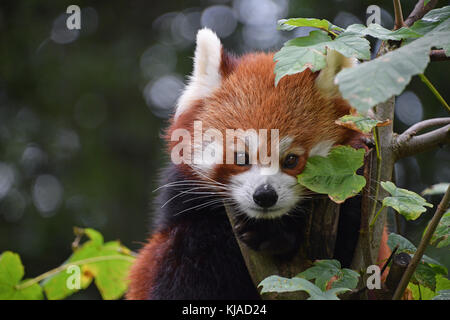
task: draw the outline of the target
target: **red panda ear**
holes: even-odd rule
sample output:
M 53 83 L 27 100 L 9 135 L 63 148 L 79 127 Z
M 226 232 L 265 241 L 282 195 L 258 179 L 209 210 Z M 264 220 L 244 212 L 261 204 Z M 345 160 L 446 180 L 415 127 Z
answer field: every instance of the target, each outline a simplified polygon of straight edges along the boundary
M 318 77 L 316 79 L 316 86 L 323 95 L 329 98 L 341 97 L 337 84 L 335 82 L 335 78 L 336 74 L 340 72 L 344 68 L 355 66 L 357 64 L 357 60 L 354 58 L 348 58 L 344 56 L 337 51 L 328 49 L 326 59 L 327 63 L 326 67 L 321 70 Z
M 185 89 L 178 101 L 175 116 L 176 119 L 180 114 L 187 111 L 192 106 L 194 101 L 207 97 L 220 86 L 222 79 L 222 60 L 223 51 L 221 42 L 215 33 L 209 29 L 205 28 L 198 32 L 196 42 L 196 46 L 193 72 Z

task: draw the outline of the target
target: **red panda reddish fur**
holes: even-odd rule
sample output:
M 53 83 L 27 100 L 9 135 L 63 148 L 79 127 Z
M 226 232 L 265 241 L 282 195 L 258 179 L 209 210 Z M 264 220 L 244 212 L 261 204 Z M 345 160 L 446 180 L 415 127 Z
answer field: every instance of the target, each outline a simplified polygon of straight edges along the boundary
M 129 278 L 132 284 L 127 293 L 127 298 L 134 300 L 145 300 L 150 298 L 149 293 L 154 284 L 155 270 L 158 268 L 157 264 L 162 255 L 170 245 L 170 239 L 167 232 L 162 232 L 153 235 L 148 241 L 148 242 L 139 252 L 139 254 L 130 272 Z
M 341 97 L 326 97 L 316 88 L 315 83 L 318 73 L 313 73 L 308 69 L 301 73 L 284 77 L 275 88 L 274 62 L 272 53 L 254 53 L 238 58 L 229 55 L 222 49 L 220 71 L 222 79 L 221 86 L 210 95 L 192 102 L 190 108 L 171 121 L 165 136 L 169 154 L 178 141 L 171 141 L 170 137 L 175 129 L 183 128 L 193 132 L 193 122 L 197 120 L 202 121 L 203 129 L 212 128 L 220 130 L 225 135 L 225 129 L 277 128 L 280 132 L 280 137 L 287 136 L 294 138 L 292 145 L 302 146 L 306 151 L 298 167 L 285 173 L 295 176 L 302 171 L 310 149 L 324 138 L 335 141 L 336 145 L 342 144 L 367 149 L 360 134 L 335 124 L 335 120 L 351 112 L 351 106 Z M 170 211 L 179 210 L 179 203 L 163 208 L 159 206 L 160 215 L 154 227 L 154 234 L 140 251 L 137 259 L 130 271 L 130 288 L 127 294 L 127 299 L 240 299 L 244 298 L 255 299 L 259 297 L 247 273 L 238 249 L 223 209 L 213 212 L 202 211 L 179 216 Z M 204 179 L 195 175 L 189 165 L 171 166 L 163 183 L 191 179 Z M 211 178 L 225 184 L 230 176 L 248 169 L 233 165 L 221 165 L 215 167 Z M 381 266 L 389 257 L 390 251 L 387 245 L 387 231 L 385 227 L 379 252 L 378 262 Z M 217 237 L 217 245 L 230 242 L 231 253 L 227 256 L 224 250 L 222 261 L 220 255 L 214 258 L 209 258 L 218 250 L 210 237 Z M 162 196 L 159 205 L 180 191 L 172 190 L 170 194 Z M 228 264 L 227 270 L 219 275 L 207 273 L 217 273 L 221 266 L 215 264 Z M 221 288 L 217 292 L 205 282 L 208 281 Z M 244 288 L 230 288 L 230 282 L 234 282 Z M 217 220 L 217 225 L 211 226 L 207 220 Z M 209 234 L 207 228 L 217 228 Z M 201 285 L 202 277 L 206 279 Z

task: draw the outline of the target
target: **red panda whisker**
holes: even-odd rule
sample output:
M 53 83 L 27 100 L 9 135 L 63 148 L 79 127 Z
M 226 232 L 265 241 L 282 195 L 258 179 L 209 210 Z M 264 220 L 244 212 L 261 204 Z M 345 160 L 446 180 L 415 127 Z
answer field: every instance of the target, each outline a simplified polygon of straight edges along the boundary
M 183 203 L 185 203 L 197 200 L 202 199 L 213 197 L 219 197 L 224 195 L 218 194 L 209 194 L 207 195 L 200 196 L 198 197 L 194 197 L 183 201 Z M 224 200 L 223 198 L 222 200 Z
M 215 180 L 211 178 L 204 174 L 197 168 L 197 170 L 195 170 L 195 167 L 189 164 L 188 163 L 189 168 L 190 166 L 191 168 L 196 174 L 200 174 L 202 176 L 218 185 L 222 185 L 222 186 L 226 187 L 226 185 Z
M 187 211 L 195 210 L 199 211 L 197 210 L 203 209 L 214 204 L 221 203 L 222 203 L 222 199 L 213 199 L 215 200 L 208 201 L 208 202 L 185 209 L 175 214 L 175 216 L 179 215 Z
M 181 180 L 183 181 L 178 181 L 166 184 L 166 185 L 161 186 L 154 190 L 152 191 L 154 192 L 158 191 L 160 189 L 168 187 L 187 186 L 201 185 L 202 186 L 212 186 L 225 189 L 226 188 L 219 185 L 209 183 L 211 182 L 192 180 Z
M 169 203 L 175 199 L 185 194 L 212 194 L 217 195 L 217 192 L 212 191 L 206 192 L 193 192 L 194 190 L 205 189 L 210 189 L 210 187 L 205 186 L 201 186 L 199 187 L 195 187 L 187 190 L 181 191 L 183 192 L 178 193 L 174 196 L 165 202 L 161 207 L 162 208 Z

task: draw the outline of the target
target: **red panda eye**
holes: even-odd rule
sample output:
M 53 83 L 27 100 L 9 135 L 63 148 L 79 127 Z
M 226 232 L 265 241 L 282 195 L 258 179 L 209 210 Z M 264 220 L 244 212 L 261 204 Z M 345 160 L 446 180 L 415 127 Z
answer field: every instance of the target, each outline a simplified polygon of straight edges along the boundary
M 296 167 L 299 161 L 299 157 L 297 155 L 293 154 L 288 154 L 285 159 L 283 163 L 283 168 L 288 169 L 292 169 Z
M 249 161 L 249 157 L 248 153 L 244 152 L 236 152 L 235 155 L 235 164 L 239 166 L 247 166 L 250 164 Z

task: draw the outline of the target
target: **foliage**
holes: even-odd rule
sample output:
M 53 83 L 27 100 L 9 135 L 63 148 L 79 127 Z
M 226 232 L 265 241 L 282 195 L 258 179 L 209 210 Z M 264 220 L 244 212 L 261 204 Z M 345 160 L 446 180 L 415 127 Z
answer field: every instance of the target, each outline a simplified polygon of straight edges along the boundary
M 366 60 L 370 59 L 370 43 L 365 39 L 361 39 L 358 35 L 351 33 L 343 33 L 333 40 L 325 31 L 312 31 L 308 37 L 302 37 L 291 40 L 285 43 L 282 49 L 276 53 L 274 59 L 278 61 L 275 68 L 276 78 L 276 86 L 280 79 L 286 75 L 298 73 L 304 71 L 307 67 L 313 71 L 317 71 L 326 66 L 326 56 L 327 48 L 335 50 L 346 56 Z
M 404 189 L 396 187 L 394 183 L 389 181 L 385 182 L 381 182 L 381 186 L 392 195 L 383 199 L 383 207 L 391 207 L 396 210 L 399 214 L 403 215 L 407 220 L 416 220 L 422 213 L 426 211 L 425 207 L 433 207 L 433 205 L 429 203 L 424 199 L 417 194 L 411 191 Z
M 362 133 L 368 133 L 372 131 L 376 127 L 380 127 L 385 126 L 390 124 L 392 122 L 389 120 L 385 121 L 381 121 L 367 117 L 359 115 L 347 115 L 338 119 L 335 124 L 337 124 Z
M 349 26 L 346 30 L 348 32 L 354 32 L 361 35 L 366 36 L 368 35 L 382 40 L 396 40 L 398 41 L 403 39 L 416 38 L 420 37 L 422 35 L 406 27 L 403 27 L 397 30 L 392 31 L 385 28 L 376 23 L 373 23 L 366 27 L 366 26 L 359 24 L 354 24 Z
M 434 245 L 438 248 L 441 248 L 446 247 L 450 245 L 450 210 L 444 214 L 444 215 L 438 225 L 431 239 L 430 244 Z M 424 231 L 424 235 L 428 227 L 428 226 L 427 226 Z
M 298 176 L 298 182 L 312 191 L 329 195 L 330 199 L 337 203 L 342 203 L 346 199 L 359 193 L 366 183 L 365 178 L 355 173 L 363 164 L 365 149 L 360 149 L 356 150 L 348 146 L 339 146 L 332 149 L 327 157 L 317 156 L 310 157 L 307 162 L 305 170 Z
M 23 288 L 18 288 L 18 285 L 22 284 L 28 280 L 22 280 L 24 273 L 24 267 L 18 254 L 6 250 L 0 257 L 0 300 L 34 300 L 43 299 L 43 294 L 42 289 L 37 283 Z
M 414 300 L 450 300 L 450 280 L 449 280 L 441 275 L 436 275 L 435 281 L 437 289 L 433 290 L 428 287 L 423 286 L 419 284 L 409 283 L 408 286 L 412 293 Z
M 261 293 L 278 292 L 276 293 L 302 291 L 306 291 L 309 295 L 308 300 L 339 300 L 338 295 L 345 292 L 350 291 L 356 287 L 359 278 L 359 274 L 352 270 L 348 269 L 341 269 L 340 263 L 336 260 L 317 260 L 314 265 L 296 276 L 292 278 L 286 278 L 274 275 L 268 277 L 261 282 L 257 287 L 262 287 Z M 314 284 L 307 280 L 316 279 Z M 332 281 L 330 289 L 326 289 L 329 285 L 330 281 Z
M 128 284 L 127 277 L 128 271 L 134 258 L 129 250 L 117 241 L 104 242 L 103 237 L 99 232 L 93 229 L 81 229 L 75 228 L 78 237 L 75 242 L 79 242 L 81 236 L 85 235 L 89 240 L 80 245 L 76 245 L 73 253 L 61 266 L 33 279 L 20 281 L 24 274 L 24 268 L 20 260 L 19 255 L 8 251 L 3 253 L 0 257 L 0 299 L 18 300 L 27 299 L 44 299 L 43 290 L 48 300 L 63 299 L 82 289 L 86 289 L 93 279 L 104 300 L 118 299 L 125 293 Z M 79 267 L 79 273 L 70 271 L 75 267 Z
M 343 97 L 349 101 L 351 105 L 363 114 L 367 112 L 370 107 L 387 100 L 391 96 L 400 94 L 409 82 L 412 76 L 423 73 L 429 62 L 429 52 L 432 47 L 444 48 L 448 55 L 450 43 L 450 5 L 439 9 L 432 10 L 410 28 L 404 27 L 398 30 L 390 31 L 374 23 L 368 27 L 360 25 L 351 25 L 344 30 L 326 23 L 321 20 L 309 19 L 309 26 L 318 26 L 323 30 L 311 32 L 308 36 L 288 41 L 284 46 L 275 56 L 277 63 L 275 70 L 276 74 L 276 84 L 284 76 L 302 71 L 307 68 L 316 71 L 322 69 L 326 63 L 326 48 L 336 50 L 345 56 L 365 60 L 369 60 L 369 51 L 368 42 L 364 37 L 368 35 L 380 39 L 401 41 L 406 42 L 403 46 L 373 60 L 361 64 L 352 68 L 346 68 L 337 74 L 336 80 Z M 296 19 L 282 20 L 281 25 L 295 26 Z M 303 26 L 308 24 L 302 20 L 299 25 Z M 341 33 L 335 34 L 336 29 Z M 325 33 L 332 34 L 332 38 Z
M 296 276 L 310 280 L 315 279 L 315 285 L 323 291 L 325 291 L 327 287 L 332 279 L 331 288 L 347 288 L 352 289 L 356 288 L 358 282 L 359 274 L 353 270 L 345 268 L 341 269 L 341 265 L 339 261 L 335 260 L 317 260 L 313 266 L 299 274 Z
M 424 196 L 429 195 L 444 194 L 448 187 L 449 187 L 450 183 L 440 183 L 438 184 L 432 185 L 432 186 L 423 190 L 421 194 Z
M 311 27 L 321 29 L 327 32 L 332 32 L 330 33 L 336 32 L 343 31 L 343 29 L 334 25 L 325 19 L 303 18 L 292 18 L 290 19 L 282 19 L 278 21 L 278 29 L 285 31 L 291 31 L 296 28 L 301 27 Z
M 436 278 L 442 276 L 446 277 L 448 274 L 447 268 L 437 261 L 425 255 L 424 255 L 415 272 L 412 279 L 412 282 L 417 285 L 418 284 L 425 286 L 432 290 L 436 290 Z M 396 233 L 390 233 L 388 240 L 388 246 L 393 250 L 398 244 L 398 252 L 405 252 L 412 255 L 416 252 L 417 248 L 407 239 Z
M 336 81 L 343 96 L 346 99 L 356 108 L 361 112 L 365 112 L 371 107 L 379 103 L 386 101 L 391 96 L 400 94 L 409 82 L 413 75 L 422 74 L 429 62 L 429 54 L 431 47 L 436 46 L 443 42 L 442 37 L 450 39 L 450 31 L 444 31 L 431 33 L 410 43 L 366 63 L 361 64 L 353 68 L 348 68 L 341 71 L 336 77 Z

